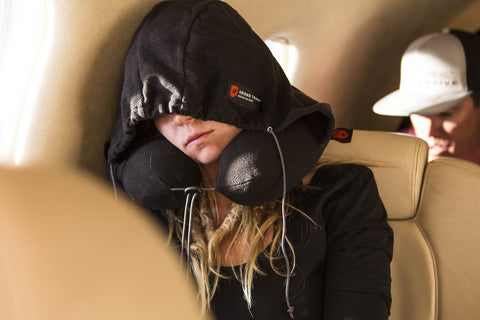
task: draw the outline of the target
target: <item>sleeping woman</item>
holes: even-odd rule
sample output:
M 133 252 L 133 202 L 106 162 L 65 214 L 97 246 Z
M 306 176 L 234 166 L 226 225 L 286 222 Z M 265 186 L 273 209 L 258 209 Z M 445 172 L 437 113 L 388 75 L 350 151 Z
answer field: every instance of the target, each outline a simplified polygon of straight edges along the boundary
M 135 35 L 126 58 L 120 104 L 108 153 L 113 182 L 153 215 L 168 230 L 172 244 L 181 252 L 182 262 L 197 284 L 199 301 L 205 313 L 212 313 L 218 319 L 387 319 L 391 303 L 390 282 L 390 263 L 392 256 L 393 235 L 371 171 L 366 167 L 354 164 L 327 164 L 318 160 L 331 138 L 335 122 L 329 105 L 315 101 L 291 85 L 267 47 L 238 13 L 226 3 L 216 0 L 178 0 L 161 2 L 147 15 Z

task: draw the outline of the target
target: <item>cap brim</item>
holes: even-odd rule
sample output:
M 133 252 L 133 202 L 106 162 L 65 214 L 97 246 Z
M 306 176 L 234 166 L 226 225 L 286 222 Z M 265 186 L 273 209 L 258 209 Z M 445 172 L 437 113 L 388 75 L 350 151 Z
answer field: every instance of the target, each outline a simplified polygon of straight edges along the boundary
M 374 104 L 373 111 L 378 114 L 393 116 L 408 116 L 414 113 L 416 114 L 427 115 L 437 114 L 446 111 L 460 102 L 469 95 L 471 94 L 471 91 L 467 91 L 440 95 L 436 94 L 435 95 L 431 94 L 407 93 L 399 89 L 389 94 Z

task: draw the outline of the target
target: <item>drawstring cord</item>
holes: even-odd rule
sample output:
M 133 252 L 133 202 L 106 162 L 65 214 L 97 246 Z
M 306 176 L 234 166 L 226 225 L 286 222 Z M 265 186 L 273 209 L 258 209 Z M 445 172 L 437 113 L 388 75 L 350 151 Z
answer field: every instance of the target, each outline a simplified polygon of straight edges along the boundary
M 285 296 L 287 307 L 287 311 L 289 314 L 291 319 L 294 319 L 294 307 L 290 305 L 289 293 L 290 279 L 292 272 L 290 265 L 290 261 L 286 252 L 285 244 L 286 230 L 286 215 L 285 211 L 286 205 L 286 172 L 283 154 L 277 137 L 274 132 L 272 127 L 268 127 L 267 130 L 273 137 L 275 141 L 279 154 L 281 163 L 282 171 L 282 182 L 283 186 L 282 195 L 282 228 L 281 243 L 281 247 L 285 262 L 286 266 L 287 276 L 285 286 Z
M 113 171 L 113 165 L 110 163 L 109 165 L 110 177 L 113 187 L 115 200 L 117 200 L 117 188 L 115 178 Z
M 286 177 L 286 172 L 283 154 L 277 137 L 272 127 L 268 127 L 266 131 L 273 136 L 279 153 L 282 171 L 282 223 L 281 246 L 282 253 L 284 257 L 286 268 L 285 296 L 287 307 L 287 311 L 291 319 L 294 319 L 294 306 L 291 305 L 289 296 L 290 280 L 292 272 L 289 259 L 287 254 L 285 245 L 286 237 Z M 184 211 L 183 226 L 182 232 L 181 249 L 182 254 L 186 249 L 187 267 L 190 262 L 190 248 L 191 228 L 194 204 L 199 194 L 203 191 L 213 191 L 216 189 L 212 188 L 188 187 L 186 188 L 171 188 L 170 191 L 184 191 L 187 195 Z M 181 259 L 181 265 L 183 265 L 183 253 Z M 187 236 L 187 240 L 185 244 L 185 234 Z
M 193 213 L 194 205 L 195 201 L 202 191 L 213 191 L 215 188 L 203 188 L 192 186 L 193 187 L 181 188 L 171 188 L 170 191 L 183 191 L 187 195 L 185 203 L 183 222 L 182 234 L 181 243 L 181 251 L 182 253 L 180 263 L 183 267 L 183 259 L 184 251 L 187 259 L 187 267 L 190 263 L 190 252 L 191 234 L 191 230 Z M 187 238 L 185 243 L 185 237 Z

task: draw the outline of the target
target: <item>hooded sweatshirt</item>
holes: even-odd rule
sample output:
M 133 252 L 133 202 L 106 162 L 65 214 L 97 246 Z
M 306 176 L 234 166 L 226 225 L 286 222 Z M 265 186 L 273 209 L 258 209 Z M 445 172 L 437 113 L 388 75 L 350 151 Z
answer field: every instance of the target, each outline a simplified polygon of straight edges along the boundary
M 252 206 L 280 199 L 285 190 L 295 192 L 304 176 L 315 164 L 332 136 L 334 121 L 329 104 L 317 102 L 292 86 L 268 48 L 238 13 L 226 3 L 215 0 L 162 1 L 146 16 L 135 35 L 126 58 L 122 91 L 113 133 L 107 151 L 107 160 L 111 167 L 114 181 L 142 206 L 161 216 L 165 209 L 184 207 L 188 197 L 180 190 L 201 184 L 199 166 L 156 132 L 151 135 L 152 120 L 164 114 L 174 113 L 231 124 L 243 130 L 225 149 L 219 159 L 220 163 L 215 189 L 237 203 Z M 289 216 L 287 233 L 294 245 L 297 264 L 292 281 L 292 298 L 298 319 L 382 319 L 388 315 L 390 300 L 390 269 L 392 235 L 373 177 L 367 168 L 353 165 L 321 167 L 312 181 L 312 187 L 299 193 L 296 204 L 316 222 L 314 228 L 296 215 Z M 242 291 L 237 280 L 222 279 L 211 306 L 218 319 L 288 319 L 283 288 L 285 278 L 274 273 L 266 261 L 260 260 L 260 266 L 267 275 L 255 277 L 253 287 L 254 305 L 250 310 L 242 297 Z
M 176 113 L 203 120 L 212 120 L 233 125 L 244 130 L 227 148 L 222 154 L 216 189 L 239 204 L 256 205 L 280 198 L 282 191 L 281 155 L 286 165 L 287 188 L 291 190 L 313 166 L 329 141 L 334 127 L 334 119 L 329 105 L 315 101 L 292 86 L 266 45 L 235 10 L 225 3 L 214 0 L 186 1 L 162 1 L 147 15 L 135 35 L 126 59 L 120 104 L 107 157 L 121 186 L 137 201 L 150 209 L 175 208 L 182 206 L 185 200 L 183 194 L 170 192 L 170 188 L 183 188 L 198 184 L 200 177 L 197 166 L 160 137 L 146 141 L 142 129 L 156 117 L 168 113 Z M 154 177 L 147 171 L 129 175 L 129 167 L 144 168 L 147 163 L 159 164 Z M 140 175 L 152 183 L 136 183 Z M 280 151 L 270 131 L 279 137 Z M 157 195 L 154 202 L 151 195 L 155 191 Z M 151 154 L 154 149 L 163 151 Z

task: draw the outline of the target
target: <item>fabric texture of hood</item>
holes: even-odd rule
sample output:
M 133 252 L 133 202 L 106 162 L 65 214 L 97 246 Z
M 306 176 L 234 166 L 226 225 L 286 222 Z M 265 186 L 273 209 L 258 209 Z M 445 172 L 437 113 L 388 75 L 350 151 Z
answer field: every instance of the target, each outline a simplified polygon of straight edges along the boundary
M 125 168 L 130 167 L 134 170 L 135 165 L 126 163 L 131 158 L 138 158 L 138 150 L 145 153 L 143 163 L 152 163 L 152 152 L 157 153 L 162 166 L 175 169 L 179 161 L 162 160 L 172 151 L 158 150 L 158 145 L 145 147 L 151 143 L 136 144 L 142 123 L 150 121 L 163 114 L 176 113 L 203 120 L 210 120 L 231 124 L 245 130 L 231 142 L 236 146 L 231 148 L 241 154 L 244 146 L 252 148 L 259 136 L 270 137 L 273 150 L 256 145 L 259 161 L 278 161 L 279 154 L 267 130 L 270 126 L 279 136 L 286 136 L 279 141 L 286 159 L 292 154 L 292 166 L 301 166 L 302 170 L 292 175 L 292 183 L 298 183 L 301 175 L 309 171 L 314 164 L 311 159 L 318 159 L 333 133 L 334 121 L 329 105 L 315 101 L 292 86 L 279 65 L 262 39 L 258 37 L 243 18 L 229 4 L 216 0 L 179 0 L 161 2 L 146 16 L 135 35 L 126 58 L 122 91 L 112 138 L 107 151 L 107 162 L 115 166 L 115 174 L 124 189 L 128 189 L 123 180 Z M 188 170 L 177 179 L 198 179 L 199 174 L 193 174 Z M 302 118 L 304 123 L 296 126 L 306 130 L 290 129 Z M 253 169 L 247 166 L 242 173 L 235 172 L 236 177 Z M 295 140 L 295 133 L 300 131 L 303 140 Z M 171 187 L 184 187 L 177 181 L 173 181 Z M 271 201 L 276 194 L 263 200 Z M 131 174 L 132 179 L 141 177 Z M 150 177 L 152 173 L 145 173 L 146 177 Z

